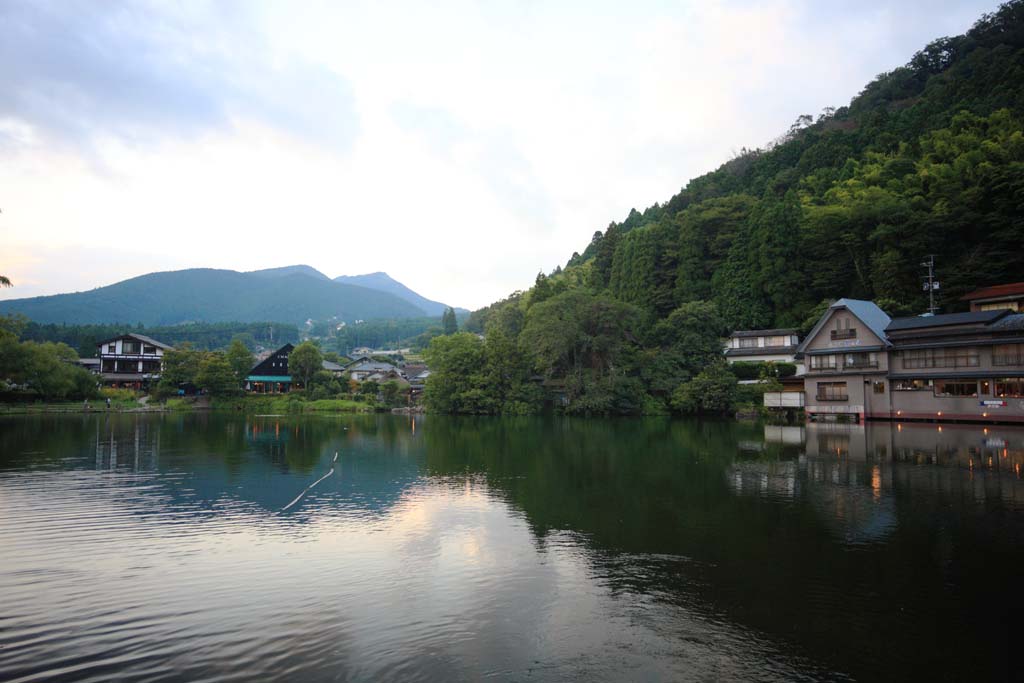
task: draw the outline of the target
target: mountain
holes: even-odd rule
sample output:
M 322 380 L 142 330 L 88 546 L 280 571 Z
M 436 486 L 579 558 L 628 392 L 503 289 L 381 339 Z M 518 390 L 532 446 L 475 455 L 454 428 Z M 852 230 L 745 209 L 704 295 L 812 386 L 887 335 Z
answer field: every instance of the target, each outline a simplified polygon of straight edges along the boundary
M 359 286 L 390 293 L 416 306 L 422 310 L 429 316 L 441 316 L 448 306 L 442 303 L 430 300 L 415 292 L 392 278 L 386 272 L 375 272 L 367 274 L 351 276 L 341 276 L 334 278 L 334 282 Z M 463 309 L 456 309 L 457 311 L 468 312 Z
M 330 277 L 310 266 L 301 264 L 296 265 L 265 269 L 252 271 L 248 271 L 248 274 L 266 277 L 279 277 L 296 274 L 306 275 L 320 280 L 329 281 Z
M 333 281 L 308 266 L 290 267 L 245 273 L 229 270 L 197 269 L 152 273 L 85 292 L 0 301 L 0 313 L 22 313 L 38 323 L 84 324 L 118 322 L 166 325 L 194 321 L 206 322 L 275 320 L 285 322 L 303 323 L 310 318 L 320 320 L 337 317 L 343 320 L 423 317 L 424 310 L 394 294 L 376 289 Z
M 826 300 L 847 297 L 880 301 L 893 313 L 922 312 L 928 299 L 921 286 L 922 260 L 934 253 L 945 309 L 957 309 L 960 295 L 978 286 L 1021 280 L 1024 261 L 1024 0 L 1015 0 L 980 18 L 965 35 L 937 39 L 912 56 L 909 62 L 877 77 L 845 106 L 798 117 L 788 131 L 762 149 L 746 150 L 714 171 L 690 180 L 676 195 L 595 233 L 588 246 L 550 277 L 551 283 L 577 281 L 663 319 L 684 302 L 712 301 L 732 329 L 800 326 Z

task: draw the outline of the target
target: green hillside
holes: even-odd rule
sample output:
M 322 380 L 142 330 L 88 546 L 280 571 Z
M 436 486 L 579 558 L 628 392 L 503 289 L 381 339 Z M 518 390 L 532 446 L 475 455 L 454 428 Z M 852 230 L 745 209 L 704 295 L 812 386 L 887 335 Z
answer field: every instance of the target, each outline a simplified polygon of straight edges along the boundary
M 265 272 L 243 273 L 228 270 L 191 269 L 149 274 L 85 292 L 0 301 L 0 314 L 22 313 L 37 323 L 86 324 L 120 322 L 148 325 L 172 325 L 188 322 L 249 322 L 276 320 L 291 323 L 303 323 L 308 319 L 325 319 L 336 317 L 342 320 L 419 317 L 425 315 L 418 307 L 390 293 L 318 278 L 302 272 L 278 273 L 271 276 Z
M 945 310 L 961 308 L 960 295 L 978 286 L 1024 280 L 1024 0 L 1015 0 L 982 17 L 966 35 L 933 41 L 901 67 L 877 77 L 844 107 L 798 117 L 792 127 L 765 149 L 747 150 L 714 171 L 691 180 L 678 194 L 595 233 L 589 245 L 548 276 L 539 275 L 533 288 L 471 314 L 465 329 L 488 332 L 486 341 L 444 338 L 433 348 L 432 383 L 426 396 L 434 409 L 446 412 L 522 412 L 536 408 L 538 398 L 527 379 L 539 372 L 558 393 L 568 412 L 638 413 L 672 409 L 687 412 L 725 409 L 732 399 L 728 372 L 715 368 L 722 358 L 718 338 L 732 329 L 809 326 L 830 300 L 842 297 L 874 299 L 892 315 L 924 312 L 927 299 L 921 288 L 922 259 L 935 254 Z M 474 364 L 482 369 L 462 381 Z

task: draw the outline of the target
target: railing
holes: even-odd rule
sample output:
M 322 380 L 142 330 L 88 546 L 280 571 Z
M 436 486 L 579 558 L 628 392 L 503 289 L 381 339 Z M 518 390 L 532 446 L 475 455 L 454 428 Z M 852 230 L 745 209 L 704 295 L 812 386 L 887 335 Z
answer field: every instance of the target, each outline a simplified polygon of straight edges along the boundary
M 879 365 L 877 360 L 875 361 L 862 361 L 851 363 L 845 364 L 843 365 L 844 369 L 863 369 L 878 368 Z
M 849 328 L 838 330 L 834 329 L 829 333 L 832 340 L 850 339 L 858 337 L 856 328 Z
M 839 394 L 821 395 L 820 394 L 815 396 L 816 400 L 821 401 L 848 401 L 849 399 L 848 394 L 837 395 Z
M 1024 356 L 1020 355 L 993 355 L 993 366 L 1000 366 L 1024 365 Z
M 763 403 L 765 407 L 776 407 L 787 408 L 792 407 L 797 408 L 804 407 L 804 392 L 765 392 L 763 396 Z

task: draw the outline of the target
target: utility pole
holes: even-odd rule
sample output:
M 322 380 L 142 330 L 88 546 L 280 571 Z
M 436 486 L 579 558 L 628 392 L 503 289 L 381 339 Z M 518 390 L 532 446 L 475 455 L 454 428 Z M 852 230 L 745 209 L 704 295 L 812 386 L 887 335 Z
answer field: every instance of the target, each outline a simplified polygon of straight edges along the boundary
M 923 290 L 927 291 L 929 296 L 929 306 L 928 308 L 929 314 L 934 315 L 937 309 L 935 301 L 935 294 L 940 288 L 940 283 L 934 279 L 934 275 L 935 259 L 934 254 L 930 254 L 920 265 L 927 268 L 927 276 L 923 285 Z

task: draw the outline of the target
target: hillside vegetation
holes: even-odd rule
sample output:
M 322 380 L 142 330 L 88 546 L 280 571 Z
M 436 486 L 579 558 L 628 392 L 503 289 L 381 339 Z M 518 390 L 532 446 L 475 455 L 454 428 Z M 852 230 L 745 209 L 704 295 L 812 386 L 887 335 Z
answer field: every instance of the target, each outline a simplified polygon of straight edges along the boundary
M 291 266 L 283 268 L 243 273 L 229 270 L 193 269 L 148 274 L 85 292 L 0 301 L 0 313 L 23 314 L 38 323 L 92 324 L 121 322 L 147 325 L 174 325 L 187 322 L 254 322 L 272 319 L 298 325 L 308 320 L 343 320 L 422 317 L 428 314 L 415 303 L 395 293 L 368 287 L 333 281 L 308 266 Z
M 1024 0 L 1016 0 L 981 18 L 967 34 L 933 41 L 902 66 L 873 80 L 847 106 L 799 117 L 789 130 L 765 149 L 747 150 L 712 172 L 692 180 L 675 196 L 594 234 L 589 245 L 550 275 L 539 275 L 533 288 L 471 314 L 465 329 L 486 334 L 487 340 L 439 341 L 433 360 L 443 370 L 448 358 L 471 357 L 485 369 L 446 388 L 441 380 L 427 393 L 437 409 L 452 412 L 520 412 L 537 397 L 523 388 L 532 372 L 561 390 L 569 412 L 649 412 L 669 408 L 689 412 L 725 409 L 732 404 L 717 338 L 731 329 L 809 326 L 830 300 L 845 296 L 875 300 L 892 315 L 924 312 L 927 299 L 921 288 L 922 259 L 935 254 L 945 309 L 956 309 L 960 295 L 978 286 L 1024 279 Z

